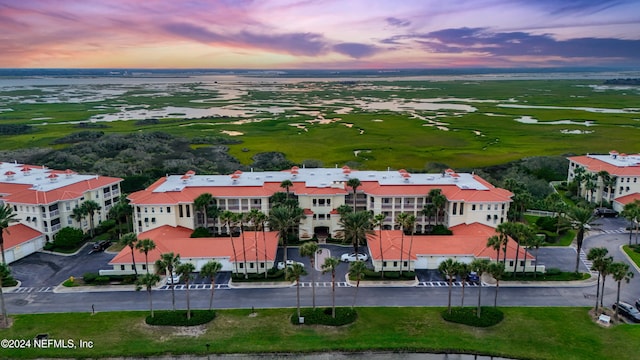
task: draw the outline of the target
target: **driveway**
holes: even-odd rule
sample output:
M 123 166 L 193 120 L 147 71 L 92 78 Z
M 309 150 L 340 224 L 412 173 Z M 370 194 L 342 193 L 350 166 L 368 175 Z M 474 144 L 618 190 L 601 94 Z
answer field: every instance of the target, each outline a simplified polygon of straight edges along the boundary
M 87 243 L 76 253 L 72 255 L 61 255 L 42 252 L 37 252 L 30 255 L 15 262 L 10 265 L 13 277 L 21 282 L 21 287 L 46 287 L 57 286 L 71 276 L 77 277 L 81 277 L 88 272 L 97 272 L 101 269 L 109 269 L 107 264 L 115 255 L 115 253 L 99 252 L 89 254 L 93 243 Z

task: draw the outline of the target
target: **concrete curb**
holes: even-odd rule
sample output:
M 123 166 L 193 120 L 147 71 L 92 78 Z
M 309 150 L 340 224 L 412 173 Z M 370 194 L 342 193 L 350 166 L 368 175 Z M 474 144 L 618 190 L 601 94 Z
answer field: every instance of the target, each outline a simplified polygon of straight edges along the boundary
M 623 255 L 628 261 L 635 269 L 639 274 L 640 272 L 640 267 L 638 267 L 638 266 L 624 250 L 624 246 L 626 245 L 620 245 L 619 249 Z
M 418 287 L 419 281 L 416 276 L 413 281 L 379 281 L 365 280 L 361 280 L 359 286 L 362 287 Z M 349 287 L 356 287 L 356 282 L 349 279 L 349 274 L 345 274 L 345 281 Z

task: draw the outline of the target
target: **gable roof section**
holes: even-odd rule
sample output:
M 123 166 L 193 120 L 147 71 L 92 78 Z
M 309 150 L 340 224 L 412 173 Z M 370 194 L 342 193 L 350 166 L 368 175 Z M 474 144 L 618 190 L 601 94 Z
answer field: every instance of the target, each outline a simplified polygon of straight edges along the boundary
M 617 166 L 613 164 L 606 162 L 591 156 L 586 155 L 582 156 L 578 156 L 570 157 L 568 159 L 586 168 L 588 171 L 596 173 L 600 171 L 607 171 L 609 174 L 617 176 L 640 176 L 640 166 L 634 163 L 631 163 L 627 166 Z
M 240 261 L 245 261 L 244 255 L 246 254 L 246 261 L 256 262 L 256 249 L 257 251 L 257 262 L 264 261 L 266 256 L 267 261 L 275 261 L 278 241 L 278 231 L 265 232 L 264 240 L 261 232 L 245 232 L 244 237 L 245 248 L 243 252 L 243 240 L 241 236 L 232 238 L 233 248 L 229 237 L 189 238 L 193 230 L 183 227 L 174 227 L 166 225 L 139 234 L 138 239 L 150 238 L 156 243 L 156 248 L 148 253 L 148 263 L 152 264 L 161 257 L 161 254 L 172 252 L 180 255 L 181 259 L 203 259 L 228 258 L 231 262 Z M 109 263 L 110 265 L 125 264 L 132 264 L 131 248 L 125 246 Z M 145 254 L 134 249 L 134 257 L 137 264 L 145 263 Z M 232 251 L 235 246 L 235 253 Z
M 623 205 L 623 206 L 627 204 L 632 203 L 637 200 L 640 201 L 640 193 L 635 193 L 631 194 L 616 198 L 614 201 L 619 203 Z
M 10 226 L 4 230 L 3 235 L 5 251 L 19 245 L 43 235 L 42 233 L 23 224 L 15 224 Z
M 85 192 L 121 182 L 123 180 L 119 178 L 100 176 L 93 178 L 84 180 L 68 185 L 46 191 L 36 189 L 29 185 L 19 184 L 10 185 L 5 183 L 0 183 L 2 186 L 2 192 L 8 191 L 13 191 L 3 198 L 6 202 L 22 204 L 42 205 L 49 204 L 59 201 L 81 198 Z
M 496 235 L 495 229 L 477 222 L 469 225 L 462 224 L 452 227 L 453 235 L 414 235 L 411 253 L 409 250 L 411 235 L 404 235 L 404 244 L 402 244 L 402 230 L 383 230 L 381 235 L 379 230 L 368 236 L 368 247 L 373 259 L 381 260 L 380 248 L 380 237 L 382 237 L 382 251 L 385 261 L 400 260 L 401 248 L 403 259 L 417 260 L 417 255 L 441 256 L 445 257 L 462 256 L 472 256 L 476 258 L 486 258 L 496 261 L 497 252 L 486 246 L 487 240 L 491 235 Z M 515 259 L 517 244 L 513 239 L 509 239 L 507 250 L 507 259 Z M 521 246 L 518 257 L 523 260 L 525 256 L 529 259 L 533 258 Z M 501 251 L 500 258 L 504 256 Z

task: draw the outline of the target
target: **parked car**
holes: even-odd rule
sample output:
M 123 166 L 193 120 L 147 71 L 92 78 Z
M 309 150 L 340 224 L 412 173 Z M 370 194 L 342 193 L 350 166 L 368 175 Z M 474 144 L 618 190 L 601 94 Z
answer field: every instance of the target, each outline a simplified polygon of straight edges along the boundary
M 95 245 L 93 245 L 91 252 L 91 253 L 96 252 L 100 252 L 105 250 L 109 247 L 111 246 L 112 242 L 109 240 L 103 240 L 93 244 Z
M 291 267 L 295 264 L 300 264 L 303 268 L 304 266 L 304 264 L 303 263 L 288 259 L 286 262 L 286 265 L 287 267 Z M 279 270 L 283 270 L 285 267 L 285 263 L 283 262 L 278 262 L 277 265 L 277 269 Z
M 466 280 L 471 283 L 477 284 L 478 282 L 479 284 L 480 279 L 477 273 L 478 272 L 470 272 L 467 276 Z
M 605 217 L 616 217 L 620 214 L 618 212 L 612 209 L 606 208 L 598 208 L 594 211 L 594 215 L 596 216 Z
M 635 305 L 638 310 L 640 310 L 640 298 L 635 301 Z
M 361 253 L 355 254 L 357 253 L 343 253 L 341 257 L 341 261 L 346 262 L 352 262 L 360 260 L 363 261 L 367 261 L 368 259 L 368 255 Z
M 169 285 L 174 285 L 180 283 L 181 277 L 181 275 L 174 273 L 173 272 L 169 278 L 168 276 L 167 283 Z
M 618 307 L 618 313 L 627 318 L 631 321 L 636 323 L 640 323 L 640 310 L 639 310 L 630 304 L 623 302 L 618 302 L 620 303 L 615 303 L 611 306 L 614 310 Z

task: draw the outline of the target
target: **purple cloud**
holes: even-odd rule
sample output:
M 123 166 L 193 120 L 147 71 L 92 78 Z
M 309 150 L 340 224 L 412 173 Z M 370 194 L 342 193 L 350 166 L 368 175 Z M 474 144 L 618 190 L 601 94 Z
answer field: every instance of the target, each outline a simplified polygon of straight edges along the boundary
M 374 54 L 380 50 L 377 47 L 370 45 L 359 43 L 341 43 L 333 46 L 333 50 L 337 52 L 357 59 L 370 56 Z
M 410 25 L 412 23 L 408 20 L 406 20 L 393 17 L 387 17 L 385 20 L 389 25 L 397 27 L 406 27 Z

